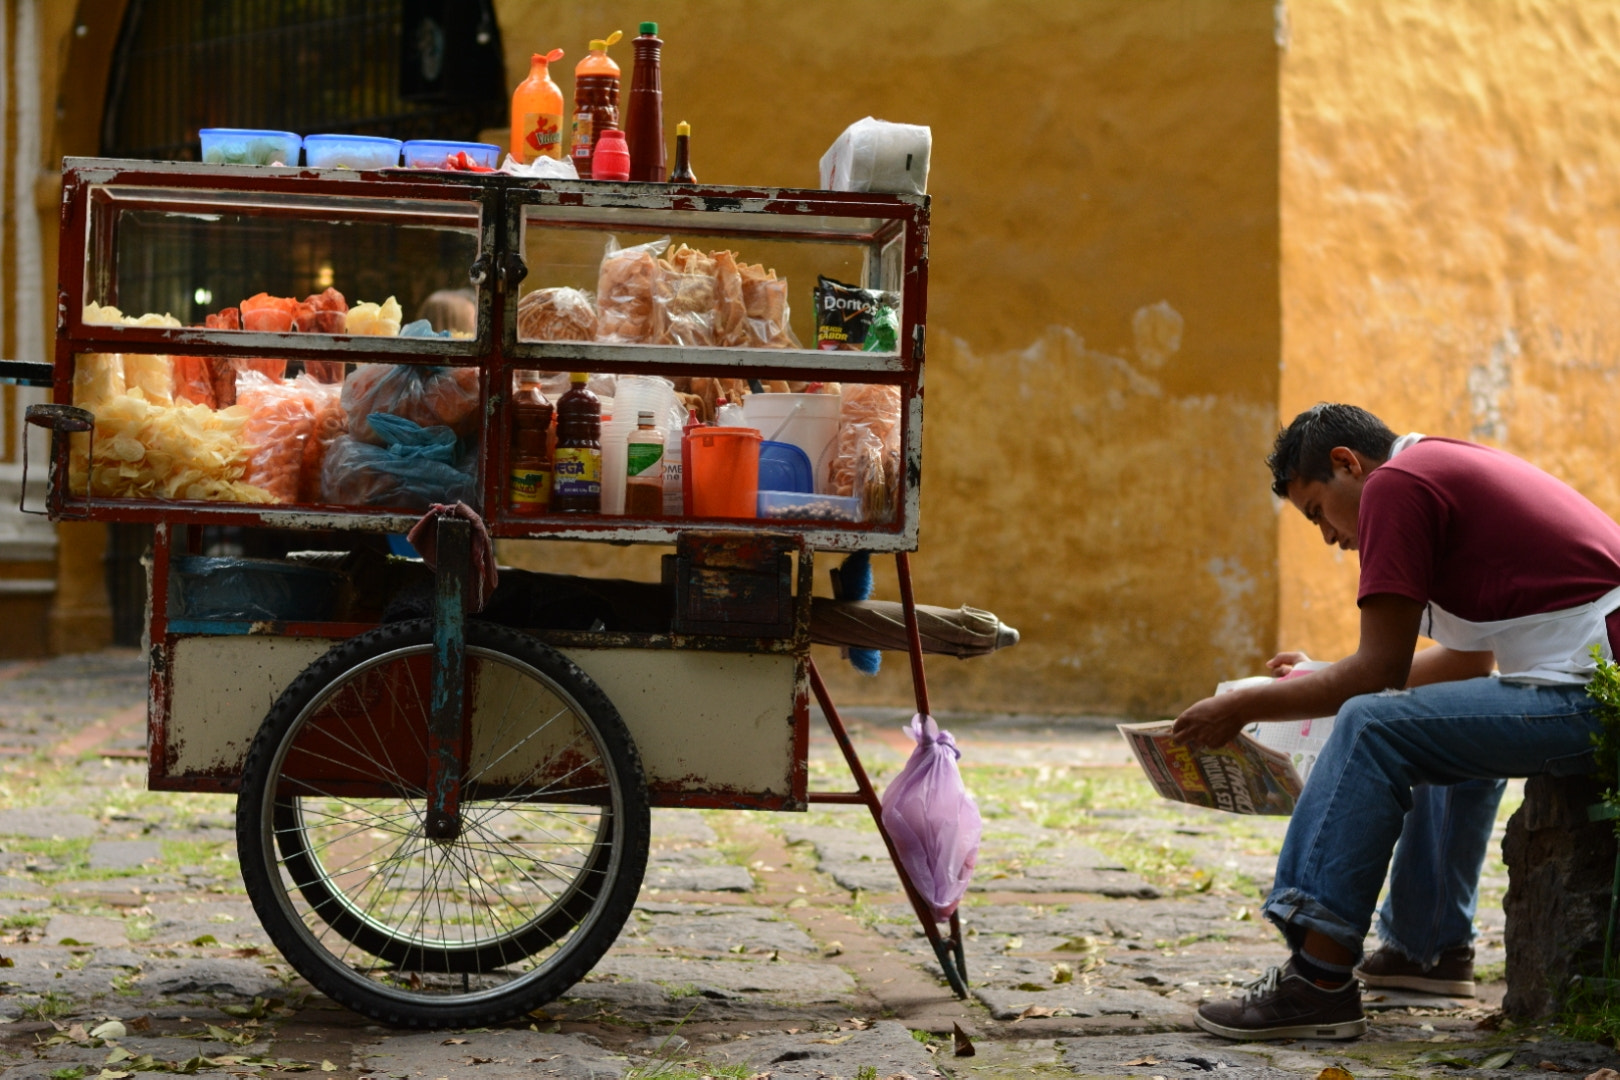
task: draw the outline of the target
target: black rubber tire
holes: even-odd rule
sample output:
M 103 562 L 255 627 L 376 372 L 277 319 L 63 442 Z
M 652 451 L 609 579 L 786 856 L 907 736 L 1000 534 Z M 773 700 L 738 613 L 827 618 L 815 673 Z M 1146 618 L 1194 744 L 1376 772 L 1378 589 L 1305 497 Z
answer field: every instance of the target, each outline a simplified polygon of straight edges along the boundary
M 415 1028 L 495 1024 L 522 1015 L 556 998 L 586 974 L 614 942 L 636 901 L 645 868 L 651 826 L 645 780 L 637 752 L 615 707 L 587 675 L 561 654 L 521 632 L 474 621 L 466 624 L 468 662 L 501 664 L 568 704 L 571 717 L 594 743 L 606 776 L 609 804 L 599 809 L 596 837 L 570 888 L 561 891 L 540 916 L 498 939 L 463 948 L 436 947 L 367 918 L 319 872 L 307 841 L 301 803 L 274 789 L 284 761 L 304 727 L 329 700 L 379 666 L 433 649 L 430 619 L 385 625 L 334 647 L 300 674 L 270 709 L 247 755 L 237 807 L 238 848 L 244 884 L 268 935 L 292 967 L 333 1000 L 357 1012 L 393 1026 Z M 494 988 L 442 997 L 423 991 L 419 974 L 454 974 L 485 973 L 534 955 L 560 941 L 557 950 L 531 969 Z M 317 940 L 297 910 L 297 900 L 342 940 L 411 976 L 386 986 L 356 969 Z M 508 800 L 528 813 L 540 800 Z M 413 828 L 402 816 L 392 820 L 396 828 Z M 461 868 L 473 868 L 477 856 L 469 855 Z

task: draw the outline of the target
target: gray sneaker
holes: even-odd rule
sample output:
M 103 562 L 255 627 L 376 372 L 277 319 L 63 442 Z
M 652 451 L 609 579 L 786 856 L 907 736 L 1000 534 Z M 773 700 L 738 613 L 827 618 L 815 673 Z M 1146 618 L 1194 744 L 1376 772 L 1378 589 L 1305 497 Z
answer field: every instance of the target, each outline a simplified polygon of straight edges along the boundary
M 1473 974 L 1474 949 L 1467 944 L 1443 951 L 1434 967 L 1424 968 L 1387 945 L 1366 956 L 1353 973 L 1369 988 L 1405 989 L 1430 994 L 1463 997 L 1474 997 L 1476 990 Z
M 1270 968 L 1263 977 L 1245 986 L 1243 996 L 1226 1001 L 1207 1003 L 1199 1008 L 1195 1023 L 1205 1031 L 1231 1040 L 1249 1041 L 1276 1039 L 1353 1039 L 1365 1033 L 1368 1025 L 1361 1007 L 1359 989 L 1353 978 L 1338 990 L 1323 989 L 1294 971 L 1291 960 L 1287 966 Z

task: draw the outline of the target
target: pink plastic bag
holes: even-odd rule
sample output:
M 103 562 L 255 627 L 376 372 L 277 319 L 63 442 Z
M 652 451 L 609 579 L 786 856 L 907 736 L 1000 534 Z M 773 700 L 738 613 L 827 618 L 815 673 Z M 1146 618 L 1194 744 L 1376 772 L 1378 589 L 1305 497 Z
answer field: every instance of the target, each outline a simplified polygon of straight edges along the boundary
M 968 888 L 977 855 L 983 825 L 976 803 L 966 790 L 956 764 L 960 754 L 950 733 L 941 731 L 932 717 L 914 716 L 907 730 L 918 743 L 902 770 L 883 794 L 881 818 L 908 877 L 941 923 L 951 917 Z

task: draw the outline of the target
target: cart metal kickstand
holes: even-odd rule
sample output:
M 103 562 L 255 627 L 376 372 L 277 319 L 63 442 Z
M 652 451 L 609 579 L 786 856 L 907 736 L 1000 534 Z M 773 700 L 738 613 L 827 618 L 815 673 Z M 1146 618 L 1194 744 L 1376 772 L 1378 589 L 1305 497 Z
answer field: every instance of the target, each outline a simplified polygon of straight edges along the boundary
M 863 804 L 867 807 L 887 848 L 900 880 L 950 986 L 959 998 L 968 998 L 968 983 L 959 914 L 953 911 L 949 921 L 949 938 L 942 935 L 930 907 L 913 884 L 882 821 L 880 800 L 849 737 L 816 666 L 812 659 L 808 667 L 811 687 L 852 774 L 856 787 L 855 792 L 810 792 L 808 798 L 813 803 Z M 917 710 L 923 716 L 930 715 L 920 638 L 907 553 L 901 552 L 896 557 Z

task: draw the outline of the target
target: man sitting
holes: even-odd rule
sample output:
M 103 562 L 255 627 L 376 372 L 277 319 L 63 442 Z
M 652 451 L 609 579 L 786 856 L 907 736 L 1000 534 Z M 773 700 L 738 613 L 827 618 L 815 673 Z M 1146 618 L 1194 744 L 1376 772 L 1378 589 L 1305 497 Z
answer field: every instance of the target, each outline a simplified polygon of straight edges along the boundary
M 1586 689 L 1598 654 L 1612 660 L 1620 624 L 1620 526 L 1564 483 L 1504 451 L 1458 440 L 1395 435 L 1373 415 L 1352 405 L 1320 405 L 1298 416 L 1278 437 L 1269 460 L 1274 488 L 1321 530 L 1325 542 L 1360 552 L 1360 634 L 1357 652 L 1316 673 L 1202 700 L 1178 716 L 1173 733 L 1192 747 L 1222 746 L 1250 722 L 1338 715 L 1335 726 L 1292 816 L 1264 912 L 1281 929 L 1293 955 L 1234 999 L 1201 1006 L 1196 1022 L 1205 1030 L 1231 1039 L 1354 1038 L 1367 1030 L 1354 973 L 1392 854 L 1399 851 L 1380 928 L 1386 946 L 1361 965 L 1370 981 L 1434 989 L 1471 983 L 1472 916 L 1479 874 L 1505 777 L 1582 772 L 1591 768 L 1591 735 L 1600 727 Z M 1413 656 L 1420 632 L 1439 644 Z

